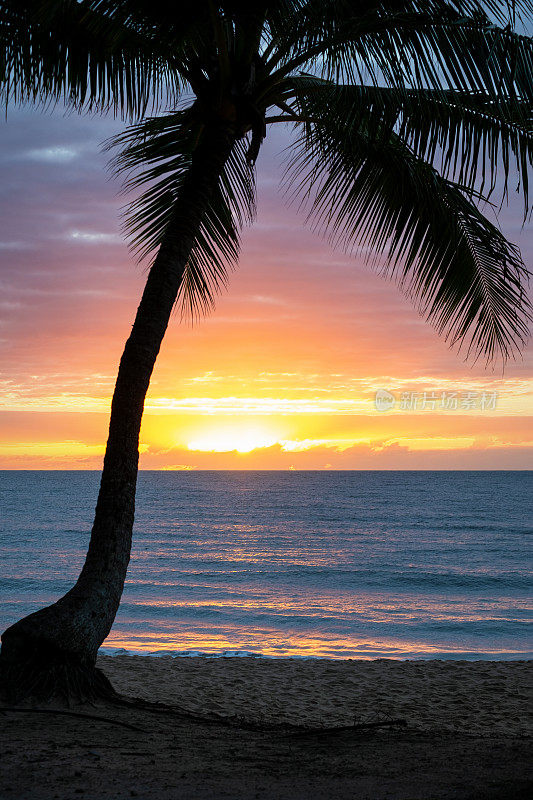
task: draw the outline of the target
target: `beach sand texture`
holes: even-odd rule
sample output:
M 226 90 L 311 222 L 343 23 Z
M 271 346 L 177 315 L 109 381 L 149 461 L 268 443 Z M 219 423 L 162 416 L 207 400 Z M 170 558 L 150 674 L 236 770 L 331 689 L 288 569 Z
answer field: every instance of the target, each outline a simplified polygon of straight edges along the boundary
M 441 731 L 485 735 L 526 736 L 532 733 L 531 703 L 533 691 L 531 661 L 506 662 L 468 661 L 334 660 L 264 659 L 241 657 L 217 659 L 128 656 L 102 656 L 99 663 L 116 687 L 125 694 L 181 705 L 194 712 L 215 712 L 220 714 L 270 722 L 300 723 L 319 726 L 347 725 L 372 720 L 377 715 L 404 718 L 411 729 L 419 731 Z
M 345 725 L 386 716 L 405 718 L 408 727 L 381 729 L 363 733 L 346 732 L 300 736 L 286 732 L 225 727 L 136 709 L 110 707 L 78 709 L 83 712 L 104 715 L 108 722 L 45 714 L 7 712 L 0 715 L 0 798 L 22 800 L 71 800 L 79 796 L 93 800 L 124 800 L 135 796 L 144 800 L 309 800 L 530 800 L 533 788 L 530 772 L 532 729 L 527 713 L 531 681 L 531 662 L 350 661 L 231 658 L 214 659 L 129 656 L 102 656 L 98 662 L 120 692 L 133 696 L 179 704 L 199 714 L 237 715 L 253 722 L 298 723 L 321 726 Z M 111 722 L 133 724 L 142 730 L 127 729 Z

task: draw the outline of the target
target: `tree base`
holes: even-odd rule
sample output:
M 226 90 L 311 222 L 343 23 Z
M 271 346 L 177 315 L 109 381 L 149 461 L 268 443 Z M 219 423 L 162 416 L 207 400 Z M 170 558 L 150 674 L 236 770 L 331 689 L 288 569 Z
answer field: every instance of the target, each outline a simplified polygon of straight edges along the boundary
M 98 701 L 113 701 L 119 698 L 111 683 L 101 670 L 92 664 L 65 652 L 52 652 L 41 653 L 37 650 L 24 658 L 15 658 L 4 652 L 5 644 L 0 653 L 0 697 L 3 702 L 15 705 L 26 702 L 42 704 L 57 703 L 69 707 L 73 704 L 94 703 Z

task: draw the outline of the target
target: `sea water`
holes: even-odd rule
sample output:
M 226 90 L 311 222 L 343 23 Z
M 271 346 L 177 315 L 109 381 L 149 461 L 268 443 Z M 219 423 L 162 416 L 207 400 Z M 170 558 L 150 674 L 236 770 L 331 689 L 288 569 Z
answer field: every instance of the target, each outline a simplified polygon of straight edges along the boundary
M 533 472 L 402 472 L 380 471 L 306 472 L 153 472 L 140 472 L 132 556 L 122 602 L 104 651 L 145 653 L 356 658 L 412 658 L 497 659 L 531 658 L 533 646 L 530 636 L 531 505 Z M 51 471 L 0 472 L 0 630 L 24 615 L 58 599 L 76 580 L 86 551 L 99 480 L 97 472 Z

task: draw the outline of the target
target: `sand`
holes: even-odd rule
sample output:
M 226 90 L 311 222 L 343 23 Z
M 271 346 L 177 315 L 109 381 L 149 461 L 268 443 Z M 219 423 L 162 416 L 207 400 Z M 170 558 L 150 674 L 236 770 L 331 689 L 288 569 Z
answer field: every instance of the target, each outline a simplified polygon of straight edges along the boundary
M 364 722 L 379 714 L 405 718 L 412 730 L 515 736 L 531 735 L 532 670 L 529 662 L 404 661 L 386 660 L 362 661 L 232 658 L 217 659 L 128 656 L 101 657 L 100 664 L 117 688 L 124 693 L 181 705 L 195 712 L 210 711 L 270 722 L 303 723 L 313 725 L 349 725 L 355 721 Z
M 363 735 L 349 732 L 301 737 L 281 732 L 234 729 L 128 709 L 79 709 L 142 727 L 143 733 L 95 720 L 8 712 L 0 717 L 0 798 L 121 798 L 138 797 L 156 800 L 233 798 L 375 800 L 445 800 L 449 798 L 515 800 L 532 796 L 533 786 L 528 769 L 533 729 L 530 716 L 532 679 L 531 662 L 373 661 L 285 660 L 241 658 L 208 659 L 134 656 L 100 657 L 100 665 L 121 693 L 180 705 L 196 713 L 239 717 L 251 722 L 303 724 L 323 727 L 347 725 L 391 717 L 406 719 L 406 729 L 380 729 Z

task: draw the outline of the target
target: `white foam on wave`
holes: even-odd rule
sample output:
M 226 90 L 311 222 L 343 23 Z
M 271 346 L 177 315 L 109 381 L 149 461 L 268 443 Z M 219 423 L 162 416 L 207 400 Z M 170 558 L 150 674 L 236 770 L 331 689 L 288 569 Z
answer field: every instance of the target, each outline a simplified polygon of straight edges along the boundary
M 326 655 L 281 654 L 275 655 L 243 650 L 225 650 L 218 652 L 211 652 L 190 649 L 181 651 L 169 650 L 146 651 L 142 650 L 132 650 L 104 646 L 99 649 L 99 654 L 112 657 L 123 656 L 142 656 L 152 658 L 198 658 L 212 659 L 235 658 L 245 658 L 277 660 L 320 661 L 326 660 L 343 661 L 385 660 L 390 661 L 526 661 L 533 660 L 533 652 L 510 651 L 506 652 L 467 652 L 453 651 L 437 652 L 430 654 L 426 652 L 406 652 L 393 655 L 389 652 L 384 652 L 375 651 L 357 654 L 355 657 L 347 655 L 342 657 Z
M 328 657 L 322 656 L 290 655 L 273 655 L 243 650 L 226 650 L 218 652 L 210 652 L 198 650 L 192 650 L 178 651 L 170 650 L 144 651 L 136 651 L 120 648 L 104 647 L 99 648 L 99 654 L 106 655 L 114 657 L 119 656 L 142 656 L 159 658 L 166 657 L 178 658 L 197 657 L 214 659 L 227 658 L 246 658 L 269 659 L 287 659 L 310 660 L 320 660 Z

